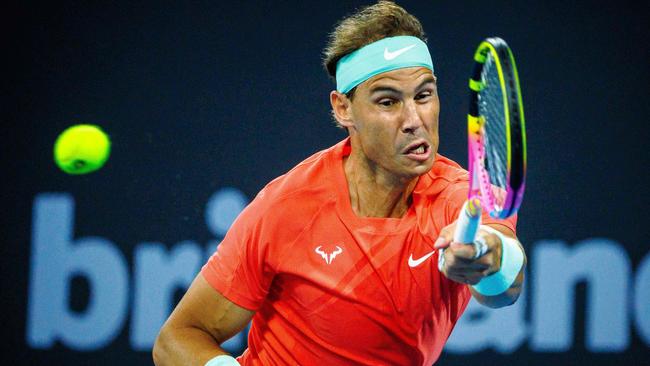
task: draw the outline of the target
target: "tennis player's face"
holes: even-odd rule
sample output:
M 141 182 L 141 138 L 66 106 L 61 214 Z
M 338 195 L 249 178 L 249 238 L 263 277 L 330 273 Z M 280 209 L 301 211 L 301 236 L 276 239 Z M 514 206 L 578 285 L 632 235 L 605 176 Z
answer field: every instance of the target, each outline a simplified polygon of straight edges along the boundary
M 351 105 L 354 124 L 351 133 L 352 138 L 357 140 L 369 162 L 399 177 L 412 178 L 428 172 L 432 167 L 439 142 L 438 134 L 439 102 L 435 77 L 429 69 L 420 67 L 411 67 L 392 71 L 380 74 L 359 85 L 356 90 Z

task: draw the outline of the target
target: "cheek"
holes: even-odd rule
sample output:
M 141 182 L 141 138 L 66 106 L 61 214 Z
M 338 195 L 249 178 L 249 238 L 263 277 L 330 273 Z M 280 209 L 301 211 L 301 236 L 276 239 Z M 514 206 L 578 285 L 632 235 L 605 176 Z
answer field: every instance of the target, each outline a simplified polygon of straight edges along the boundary
M 431 139 L 433 153 L 438 151 L 439 143 L 439 137 L 437 128 L 434 132 L 433 130 L 431 134 Z
M 375 123 L 367 124 L 364 133 L 365 140 L 370 143 L 371 143 L 372 147 L 368 146 L 378 152 L 386 152 L 392 149 L 393 137 L 391 134 L 390 128 L 385 124 L 380 121 L 375 121 Z
M 429 121 L 428 124 L 427 129 L 431 138 L 431 141 L 436 152 L 439 142 L 439 105 L 436 98 L 436 102 L 426 112 L 426 120 Z
M 437 136 L 438 131 L 439 115 L 440 110 L 439 105 L 436 98 L 436 102 L 431 105 L 432 106 L 425 111 L 426 115 L 425 120 L 429 121 L 429 125 L 428 127 L 432 134 L 434 134 Z
M 380 120 L 376 119 L 369 123 L 366 121 L 361 128 L 356 131 L 359 133 L 359 140 L 365 155 L 373 161 L 378 162 L 388 158 L 389 156 L 393 155 L 396 148 L 394 139 L 395 137 L 388 126 Z
M 439 141 L 439 129 L 437 115 L 434 122 L 432 122 L 431 132 L 431 136 L 432 142 L 435 146 L 437 148 Z
M 438 125 L 438 121 L 440 110 L 440 105 L 439 100 L 436 95 L 433 101 L 430 108 L 429 112 L 435 128 L 437 131 Z

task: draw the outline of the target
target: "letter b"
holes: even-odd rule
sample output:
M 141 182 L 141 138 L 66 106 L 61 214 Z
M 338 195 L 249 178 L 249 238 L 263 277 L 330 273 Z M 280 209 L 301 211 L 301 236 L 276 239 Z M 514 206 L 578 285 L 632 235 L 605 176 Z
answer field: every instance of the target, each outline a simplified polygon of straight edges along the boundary
M 35 199 L 33 209 L 31 266 L 26 341 L 33 348 L 50 348 L 57 339 L 70 348 L 77 350 L 91 350 L 103 347 L 118 335 L 125 319 L 128 299 L 128 271 L 122 253 L 108 240 L 97 237 L 88 237 L 72 241 L 74 214 L 74 199 L 66 194 L 40 194 Z M 90 297 L 86 309 L 82 312 L 74 312 L 69 309 L 70 281 L 75 274 L 85 276 L 90 286 Z

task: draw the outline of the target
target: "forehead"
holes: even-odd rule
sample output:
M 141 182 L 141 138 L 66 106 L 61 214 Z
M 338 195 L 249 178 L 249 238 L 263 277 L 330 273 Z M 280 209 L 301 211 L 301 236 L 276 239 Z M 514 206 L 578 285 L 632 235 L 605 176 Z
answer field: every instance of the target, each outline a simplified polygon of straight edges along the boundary
M 369 90 L 381 86 L 388 86 L 400 89 L 411 89 L 416 87 L 426 80 L 432 80 L 435 84 L 435 77 L 430 69 L 423 67 L 410 67 L 390 71 L 376 75 L 359 85 L 361 88 Z

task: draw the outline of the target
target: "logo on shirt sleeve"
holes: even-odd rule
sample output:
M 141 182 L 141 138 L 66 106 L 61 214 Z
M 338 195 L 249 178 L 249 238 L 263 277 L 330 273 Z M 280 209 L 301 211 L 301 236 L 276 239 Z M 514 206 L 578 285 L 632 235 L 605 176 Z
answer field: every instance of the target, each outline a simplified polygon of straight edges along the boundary
M 330 252 L 323 251 L 322 246 L 319 246 L 315 248 L 315 252 L 321 256 L 329 266 L 332 262 L 343 250 L 340 246 L 337 245 L 336 247 L 337 248 Z

